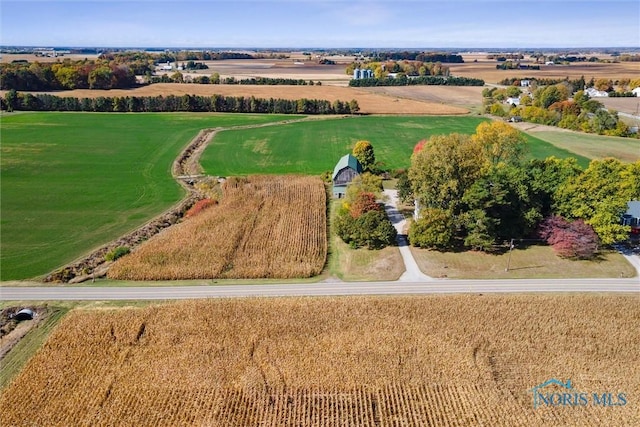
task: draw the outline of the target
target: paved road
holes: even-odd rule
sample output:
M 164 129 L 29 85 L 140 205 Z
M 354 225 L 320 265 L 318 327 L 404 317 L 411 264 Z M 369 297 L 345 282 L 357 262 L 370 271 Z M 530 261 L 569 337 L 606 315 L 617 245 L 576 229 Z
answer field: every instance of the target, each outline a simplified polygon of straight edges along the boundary
M 537 279 L 505 280 L 436 280 L 421 282 L 351 282 L 251 285 L 221 285 L 146 287 L 93 287 L 89 286 L 73 287 L 69 286 L 47 287 L 0 287 L 0 301 L 53 300 L 157 300 L 232 297 L 315 296 L 369 295 L 439 294 L 466 293 L 526 293 L 549 292 L 618 292 L 637 293 L 640 298 L 640 281 L 637 277 L 631 279 L 571 279 L 547 280 Z

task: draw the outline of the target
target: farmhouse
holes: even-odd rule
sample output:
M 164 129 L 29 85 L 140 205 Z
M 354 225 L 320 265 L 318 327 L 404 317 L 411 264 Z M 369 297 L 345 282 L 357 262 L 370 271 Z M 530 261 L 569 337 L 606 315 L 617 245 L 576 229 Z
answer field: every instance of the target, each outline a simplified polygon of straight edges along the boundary
M 638 88 L 634 88 L 631 92 L 635 94 L 636 97 L 640 97 L 640 87 L 636 87 Z
M 343 197 L 346 193 L 346 187 L 354 178 L 362 173 L 362 166 L 356 158 L 350 154 L 347 154 L 340 159 L 334 168 L 332 177 L 333 187 L 333 196 L 339 198 Z
M 631 227 L 631 234 L 640 234 L 640 201 L 630 201 L 627 205 L 627 211 L 623 215 L 621 220 L 623 225 L 627 225 Z

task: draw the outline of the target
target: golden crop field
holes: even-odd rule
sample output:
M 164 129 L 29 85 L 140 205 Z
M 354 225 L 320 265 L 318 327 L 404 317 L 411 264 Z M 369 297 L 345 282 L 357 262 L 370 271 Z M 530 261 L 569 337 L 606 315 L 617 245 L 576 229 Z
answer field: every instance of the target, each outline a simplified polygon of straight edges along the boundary
M 49 426 L 378 426 L 640 426 L 640 311 L 637 295 L 564 295 L 472 295 L 381 297 L 223 299 L 176 302 L 140 308 L 76 309 L 65 317 L 41 349 L 0 395 L 0 426 L 44 425 Z M 534 407 L 532 389 L 552 378 L 562 382 L 571 381 L 571 393 L 556 385 L 545 386 L 557 404 Z M 585 405 L 559 405 L 560 399 L 584 394 Z M 600 404 L 591 395 L 598 394 Z
M 223 184 L 223 197 L 219 204 L 206 209 L 199 214 L 163 232 L 142 245 L 131 254 L 117 260 L 107 273 L 110 278 L 126 280 L 164 280 L 220 278 L 284 278 L 309 277 L 320 273 L 325 263 L 327 250 L 326 189 L 319 177 L 292 176 L 255 176 L 247 178 L 231 178 Z

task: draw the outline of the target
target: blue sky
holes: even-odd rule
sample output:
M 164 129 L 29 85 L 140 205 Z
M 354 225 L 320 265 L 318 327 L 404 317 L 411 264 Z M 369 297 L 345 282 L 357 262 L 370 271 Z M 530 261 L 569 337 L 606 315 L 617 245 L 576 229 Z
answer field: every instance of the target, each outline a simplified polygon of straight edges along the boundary
M 431 0 L 295 0 L 193 0 L 181 1 L 159 0 L 108 0 L 96 1 L 62 0 L 41 1 L 33 0 L 0 0 L 0 45 L 148 47 L 393 47 L 407 48 L 556 47 L 640 47 L 640 0 L 606 1 L 558 0 L 525 1 L 521 0 L 474 1 L 464 0 L 435 1 Z

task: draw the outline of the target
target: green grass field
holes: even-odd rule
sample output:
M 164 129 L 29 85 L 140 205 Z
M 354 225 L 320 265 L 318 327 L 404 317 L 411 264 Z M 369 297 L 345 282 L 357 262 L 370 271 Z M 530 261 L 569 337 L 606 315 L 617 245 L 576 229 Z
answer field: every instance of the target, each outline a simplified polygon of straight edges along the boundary
M 172 114 L 23 113 L 1 115 L 2 137 L 0 171 L 1 186 L 0 261 L 0 280 L 22 279 L 42 275 L 135 228 L 168 208 L 183 196 L 183 191 L 171 177 L 170 170 L 172 163 L 182 149 L 202 128 L 241 125 L 282 120 L 283 116 L 252 115 Z
M 183 191 L 170 175 L 171 164 L 185 145 L 203 128 L 257 124 L 297 118 L 289 116 L 176 113 L 153 114 L 78 113 L 22 113 L 0 115 L 2 129 L 1 166 L 0 280 L 24 279 L 41 276 L 130 231 L 168 208 L 182 197 Z M 332 169 L 338 159 L 350 151 L 357 140 L 366 139 L 373 143 L 377 158 L 389 169 L 408 167 L 414 143 L 435 134 L 472 133 L 483 119 L 476 117 L 427 117 L 367 116 L 316 120 L 249 129 L 224 131 L 219 133 L 204 154 L 202 164 L 207 172 L 214 175 L 245 175 L 259 173 L 293 173 L 318 174 Z M 573 154 L 528 135 L 532 156 L 542 158 L 549 156 L 566 157 Z M 588 159 L 579 157 L 580 164 L 587 165 Z
M 454 133 L 472 134 L 484 119 L 476 117 L 432 116 L 427 117 L 389 116 L 364 116 L 308 121 L 261 128 L 220 132 L 205 151 L 200 162 L 208 174 L 226 176 L 268 173 L 273 174 L 289 173 L 318 174 L 333 169 L 338 159 L 351 151 L 357 140 L 367 140 L 372 143 L 378 161 L 382 162 L 387 169 L 405 168 L 409 166 L 411 154 L 416 143 L 433 135 Z M 531 158 L 545 158 L 552 155 L 560 158 L 577 157 L 580 164 L 586 168 L 590 160 L 526 134 Z

